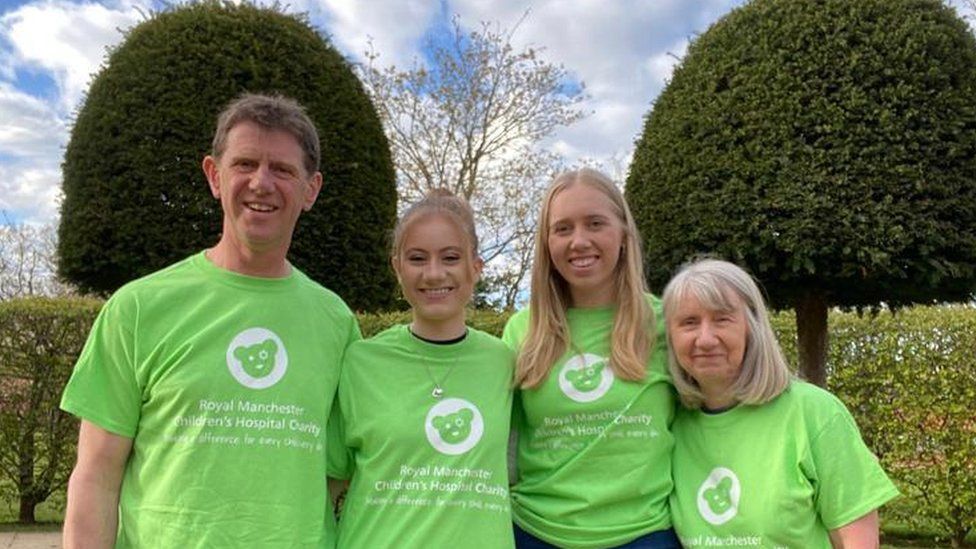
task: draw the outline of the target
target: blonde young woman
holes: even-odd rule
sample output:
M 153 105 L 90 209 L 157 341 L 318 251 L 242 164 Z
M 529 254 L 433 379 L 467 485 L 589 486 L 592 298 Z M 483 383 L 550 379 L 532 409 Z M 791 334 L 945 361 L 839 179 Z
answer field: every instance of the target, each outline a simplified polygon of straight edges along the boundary
M 518 479 L 512 489 L 512 507 L 517 547 L 679 547 L 669 518 L 668 499 L 672 486 L 670 471 L 673 440 L 670 429 L 675 407 L 675 396 L 667 369 L 662 323 L 655 321 L 660 302 L 646 292 L 638 234 L 624 198 L 610 179 L 595 170 L 583 169 L 559 175 L 550 186 L 544 198 L 538 224 L 529 308 L 512 316 L 502 338 L 518 352 L 516 379 L 517 390 L 513 424 L 518 433 L 517 462 Z
M 870 549 L 879 547 L 878 507 L 899 494 L 862 440 L 852 416 L 837 398 L 816 386 L 793 379 L 771 328 L 762 295 L 752 277 L 737 265 L 708 258 L 688 264 L 666 285 L 663 300 L 670 344 L 670 367 L 683 405 L 674 423 L 676 442 L 673 469 L 675 488 L 670 501 L 675 528 L 686 546 L 704 546 L 717 539 L 721 544 L 739 546 Z
M 329 470 L 331 477 L 351 480 L 338 527 L 338 548 L 512 547 L 512 535 L 505 454 L 509 434 L 513 354 L 499 339 L 465 325 L 465 310 L 482 267 L 472 213 L 466 202 L 445 191 L 434 191 L 408 209 L 395 228 L 392 261 L 404 296 L 412 308 L 412 321 L 350 346 L 344 359 L 338 391 L 341 420 L 333 423 Z

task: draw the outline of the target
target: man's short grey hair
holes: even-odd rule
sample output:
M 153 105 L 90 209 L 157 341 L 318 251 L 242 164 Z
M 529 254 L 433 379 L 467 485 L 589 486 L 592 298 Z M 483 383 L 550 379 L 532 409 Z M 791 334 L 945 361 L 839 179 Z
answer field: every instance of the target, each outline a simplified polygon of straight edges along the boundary
M 219 115 L 212 145 L 212 157 L 219 159 L 226 148 L 228 135 L 232 128 L 243 122 L 251 122 L 269 130 L 280 130 L 291 134 L 299 143 L 303 151 L 303 163 L 308 177 L 319 170 L 320 156 L 320 143 L 318 133 L 314 124 L 301 105 L 293 99 L 280 95 L 269 95 L 245 93 L 228 104 Z

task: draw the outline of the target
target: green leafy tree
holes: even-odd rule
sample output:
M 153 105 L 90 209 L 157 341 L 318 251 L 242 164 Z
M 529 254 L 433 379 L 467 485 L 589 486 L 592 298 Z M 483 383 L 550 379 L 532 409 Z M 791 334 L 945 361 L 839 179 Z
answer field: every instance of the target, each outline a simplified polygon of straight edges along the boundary
M 775 308 L 795 308 L 801 371 L 811 380 L 823 385 L 828 306 L 866 307 L 967 299 L 976 285 L 976 41 L 963 20 L 938 0 L 755 0 L 727 15 L 695 40 L 647 118 L 628 178 L 627 193 L 644 238 L 649 281 L 659 289 L 678 265 L 694 254 L 715 253 L 747 267 L 764 285 Z
M 338 292 L 353 308 L 371 310 L 388 307 L 393 303 L 394 278 L 387 266 L 387 237 L 396 216 L 396 187 L 389 147 L 380 122 L 362 86 L 343 57 L 301 17 L 247 4 L 204 2 L 179 6 L 156 14 L 129 30 L 93 81 L 85 102 L 77 116 L 63 164 L 64 191 L 58 249 L 60 273 L 85 291 L 107 293 L 132 280 L 215 243 L 220 235 L 222 211 L 210 194 L 200 166 L 203 155 L 209 151 L 219 109 L 244 91 L 285 94 L 302 103 L 320 131 L 324 185 L 315 207 L 302 216 L 292 243 L 290 259 L 311 277 Z

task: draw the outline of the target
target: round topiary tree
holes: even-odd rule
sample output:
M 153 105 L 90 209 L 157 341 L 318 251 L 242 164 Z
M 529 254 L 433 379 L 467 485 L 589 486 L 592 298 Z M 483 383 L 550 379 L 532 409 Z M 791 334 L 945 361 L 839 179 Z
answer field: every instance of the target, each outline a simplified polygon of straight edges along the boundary
M 747 267 L 763 283 L 774 307 L 796 309 L 801 371 L 811 380 L 822 383 L 828 306 L 864 307 L 968 299 L 976 285 L 976 41 L 964 21 L 938 0 L 755 0 L 727 15 L 695 40 L 646 119 L 627 181 L 627 195 L 643 235 L 649 281 L 659 289 L 679 264 L 696 254 L 714 253 Z
M 321 136 L 323 188 L 315 206 L 301 217 L 291 246 L 290 259 L 310 276 L 337 292 L 355 309 L 374 310 L 392 306 L 395 282 L 388 265 L 387 236 L 396 218 L 395 178 L 388 144 L 375 111 L 348 63 L 301 17 L 247 4 L 203 2 L 185 5 L 156 14 L 127 32 L 125 40 L 111 52 L 101 72 L 95 77 L 72 130 L 63 165 L 64 189 L 58 250 L 60 274 L 84 290 L 105 293 L 218 241 L 222 216 L 219 202 L 210 195 L 201 167 L 202 157 L 209 152 L 219 110 L 242 92 L 280 93 L 300 101 L 316 124 Z

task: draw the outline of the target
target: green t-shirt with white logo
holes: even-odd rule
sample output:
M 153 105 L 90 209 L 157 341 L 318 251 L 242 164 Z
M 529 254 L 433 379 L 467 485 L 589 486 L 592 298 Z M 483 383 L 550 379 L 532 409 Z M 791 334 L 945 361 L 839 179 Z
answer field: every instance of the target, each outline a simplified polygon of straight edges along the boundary
M 399 325 L 349 347 L 342 369 L 338 395 L 342 421 L 331 424 L 340 434 L 330 434 L 330 440 L 343 440 L 347 451 L 341 452 L 336 444 L 329 451 L 329 476 L 352 479 L 339 522 L 339 548 L 401 547 L 406 548 L 445 547 L 512 548 L 513 540 L 507 476 L 506 450 L 510 425 L 514 355 L 499 339 L 471 328 L 462 341 L 450 344 L 427 343 L 411 334 L 407 326 Z M 444 391 L 439 399 L 432 396 L 436 385 Z
M 326 424 L 338 381 L 340 361 L 349 342 L 360 338 L 355 318 L 342 300 L 294 268 L 289 276 L 277 280 L 251 277 L 216 268 L 202 253 L 120 288 L 102 308 L 63 395 L 62 408 L 113 433 L 134 439 L 122 480 L 117 548 L 312 548 L 333 547 L 334 531 L 325 485 L 326 461 Z
M 830 393 L 806 382 L 793 381 L 785 392 L 769 403 L 758 406 L 741 405 L 721 413 L 709 414 L 696 410 L 680 409 L 673 425 L 676 440 L 673 471 L 675 490 L 670 500 L 674 525 L 685 547 L 740 546 L 770 548 L 831 548 L 828 532 L 860 518 L 899 494 L 863 441 L 853 419 L 842 403 Z
M 576 548 L 606 547 L 623 544 L 643 535 L 671 527 L 667 501 L 671 490 L 671 451 L 674 443 L 670 428 L 675 408 L 675 395 L 666 364 L 666 344 L 659 300 L 650 297 L 657 321 L 657 339 L 647 365 L 647 377 L 639 383 L 616 379 L 608 363 L 614 308 L 570 309 L 566 313 L 573 345 L 556 363 L 545 380 L 536 388 L 517 391 L 513 414 L 519 437 L 517 457 L 519 479 L 512 489 L 512 509 L 515 522 L 529 533 L 554 545 Z M 503 334 L 504 341 L 517 350 L 528 329 L 529 310 L 522 310 L 510 319 Z

